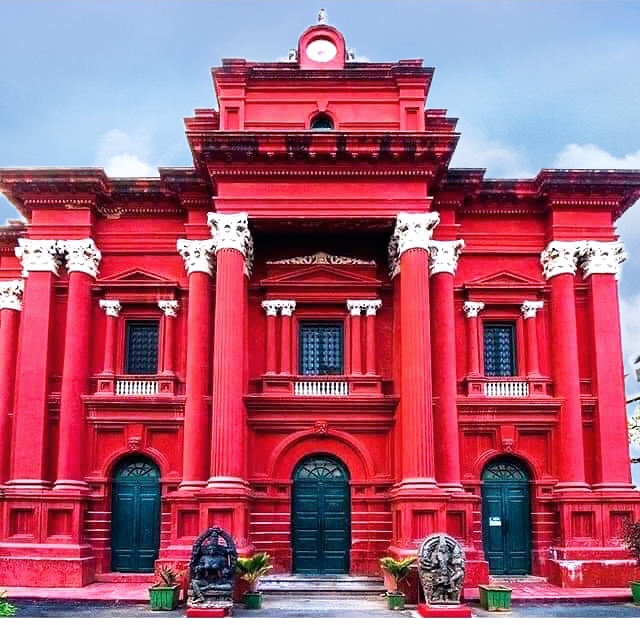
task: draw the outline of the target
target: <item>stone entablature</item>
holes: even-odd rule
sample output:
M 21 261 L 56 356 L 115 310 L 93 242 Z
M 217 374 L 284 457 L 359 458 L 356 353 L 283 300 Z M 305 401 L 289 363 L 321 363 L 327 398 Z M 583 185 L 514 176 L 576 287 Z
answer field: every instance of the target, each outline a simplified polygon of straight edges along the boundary
M 22 311 L 22 303 L 24 288 L 24 280 L 11 280 L 9 281 L 0 281 L 0 309 L 10 309 L 18 311 Z
M 177 249 L 184 261 L 185 265 L 185 270 L 188 275 L 195 272 L 207 273 L 211 277 L 213 261 L 215 257 L 214 252 L 215 245 L 213 239 L 199 240 L 178 239 L 177 244 Z
M 58 241 L 58 252 L 66 258 L 66 267 L 68 272 L 80 272 L 85 273 L 95 279 L 99 272 L 99 266 L 102 256 L 94 241 L 90 238 L 76 240 L 62 240 Z

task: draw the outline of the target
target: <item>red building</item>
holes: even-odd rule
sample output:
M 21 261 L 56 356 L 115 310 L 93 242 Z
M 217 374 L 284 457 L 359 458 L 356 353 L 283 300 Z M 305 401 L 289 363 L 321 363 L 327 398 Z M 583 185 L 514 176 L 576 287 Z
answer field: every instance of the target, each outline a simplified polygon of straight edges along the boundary
M 108 572 L 150 572 L 158 561 L 187 561 L 194 538 L 206 527 L 218 524 L 233 533 L 241 551 L 267 550 L 280 572 L 379 574 L 379 556 L 415 553 L 417 543 L 432 531 L 446 531 L 465 544 L 468 585 L 487 580 L 488 573 L 543 575 L 561 585 L 625 585 L 634 565 L 617 538 L 624 520 L 640 517 L 640 498 L 630 479 L 616 276 L 626 253 L 616 238 L 613 222 L 640 197 L 640 172 L 543 170 L 531 180 L 488 180 L 483 171 L 448 167 L 459 136 L 445 110 L 424 108 L 434 71 L 417 59 L 386 63 L 357 63 L 337 29 L 322 23 L 305 30 L 287 62 L 263 63 L 227 58 L 212 72 L 220 110 L 198 109 L 185 123 L 194 167 L 161 169 L 156 179 L 111 179 L 100 169 L 1 169 L 0 188 L 26 219 L 0 228 L 0 585 L 80 586 Z

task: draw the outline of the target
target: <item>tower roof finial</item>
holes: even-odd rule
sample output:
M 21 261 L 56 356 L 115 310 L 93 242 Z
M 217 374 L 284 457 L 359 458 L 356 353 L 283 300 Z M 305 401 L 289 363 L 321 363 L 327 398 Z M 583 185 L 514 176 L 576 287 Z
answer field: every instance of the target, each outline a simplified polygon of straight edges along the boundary
M 327 24 L 328 19 L 327 14 L 324 8 L 321 8 L 318 14 L 317 18 L 318 24 Z

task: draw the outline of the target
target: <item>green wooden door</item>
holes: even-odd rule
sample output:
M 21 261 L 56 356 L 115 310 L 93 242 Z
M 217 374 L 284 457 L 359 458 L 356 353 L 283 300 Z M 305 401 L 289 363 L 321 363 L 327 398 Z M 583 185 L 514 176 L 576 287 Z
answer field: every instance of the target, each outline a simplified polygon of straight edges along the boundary
M 156 465 L 143 457 L 129 458 L 117 467 L 114 474 L 112 505 L 112 532 L 111 536 L 112 558 L 112 570 L 123 572 L 152 572 L 158 555 L 160 539 L 160 496 L 159 471 Z
M 334 574 L 347 573 L 349 569 L 350 525 L 350 509 L 348 476 L 345 466 L 333 459 L 324 455 L 305 459 L 299 464 L 294 473 L 292 509 L 292 526 L 293 572 L 303 574 Z
M 482 474 L 482 519 L 484 552 L 489 564 L 490 573 L 497 575 L 523 575 L 531 572 L 530 509 L 529 478 L 524 468 L 514 462 L 501 460 L 488 466 Z

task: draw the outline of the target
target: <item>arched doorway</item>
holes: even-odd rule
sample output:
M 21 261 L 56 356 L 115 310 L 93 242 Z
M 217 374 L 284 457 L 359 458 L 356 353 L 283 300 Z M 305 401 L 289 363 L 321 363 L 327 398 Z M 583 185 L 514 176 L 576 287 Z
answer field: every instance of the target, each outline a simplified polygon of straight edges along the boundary
M 160 540 L 160 471 L 155 463 L 143 456 L 129 456 L 117 465 L 113 474 L 112 517 L 111 530 L 112 570 L 123 572 L 152 572 L 158 555 Z
M 334 574 L 347 573 L 349 569 L 350 529 L 350 516 L 349 477 L 346 467 L 336 459 L 325 455 L 305 457 L 296 467 L 293 474 L 292 527 L 293 572 L 303 574 Z
M 513 458 L 501 458 L 488 464 L 482 474 L 482 520 L 484 552 L 489 564 L 489 573 L 499 575 L 522 575 L 529 574 L 531 569 L 531 543 L 530 534 L 531 524 L 529 474 L 523 464 Z

